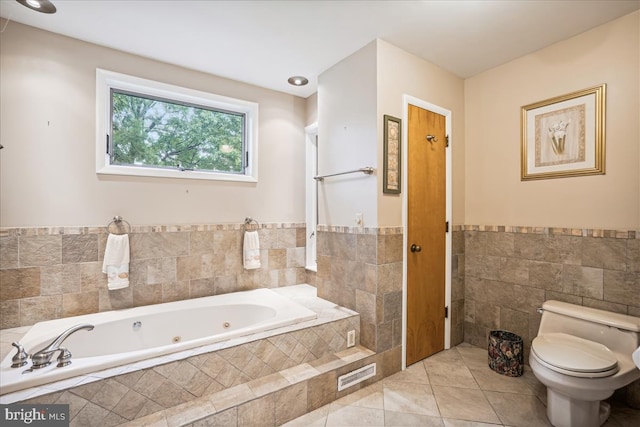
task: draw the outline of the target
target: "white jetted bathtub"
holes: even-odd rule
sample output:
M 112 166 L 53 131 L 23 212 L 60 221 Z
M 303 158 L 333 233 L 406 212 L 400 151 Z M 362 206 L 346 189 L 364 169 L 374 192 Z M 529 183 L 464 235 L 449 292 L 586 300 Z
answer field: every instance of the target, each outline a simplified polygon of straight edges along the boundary
M 27 353 L 31 355 L 45 347 L 67 329 L 80 324 L 94 324 L 94 330 L 79 330 L 70 335 L 61 345 L 72 353 L 71 364 L 63 367 L 57 367 L 58 352 L 52 357 L 50 366 L 26 372 L 32 363 L 19 368 L 11 368 L 14 350 L 0 363 L 0 377 L 1 395 L 32 387 L 155 357 L 196 348 L 235 338 L 314 319 L 316 313 L 291 300 L 267 289 L 248 291 L 86 315 L 36 323 L 20 341 Z

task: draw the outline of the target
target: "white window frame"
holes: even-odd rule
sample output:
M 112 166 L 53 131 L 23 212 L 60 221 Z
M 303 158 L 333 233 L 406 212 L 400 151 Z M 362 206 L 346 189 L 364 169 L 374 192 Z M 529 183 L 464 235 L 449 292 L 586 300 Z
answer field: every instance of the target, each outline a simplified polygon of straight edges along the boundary
M 96 174 L 155 177 L 246 182 L 258 182 L 258 103 L 227 97 L 173 85 L 96 68 Z M 111 119 L 111 89 L 122 90 L 163 99 L 174 100 L 178 102 L 245 114 L 246 139 L 244 155 L 249 155 L 244 174 L 236 174 L 222 172 L 157 168 L 147 166 L 139 167 L 132 165 L 112 165 L 107 150 L 107 138 L 111 138 L 111 131 L 110 127 Z

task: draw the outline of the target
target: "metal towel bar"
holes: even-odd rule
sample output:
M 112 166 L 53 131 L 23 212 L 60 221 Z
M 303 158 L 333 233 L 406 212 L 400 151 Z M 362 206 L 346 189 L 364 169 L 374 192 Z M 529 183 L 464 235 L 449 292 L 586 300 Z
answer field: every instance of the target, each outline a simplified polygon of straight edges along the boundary
M 319 175 L 312 178 L 316 180 L 317 181 L 322 181 L 325 179 L 324 178 L 336 176 L 361 172 L 368 175 L 372 175 L 374 173 L 375 169 L 372 167 L 364 167 L 359 169 L 343 172 L 338 173 L 323 175 Z

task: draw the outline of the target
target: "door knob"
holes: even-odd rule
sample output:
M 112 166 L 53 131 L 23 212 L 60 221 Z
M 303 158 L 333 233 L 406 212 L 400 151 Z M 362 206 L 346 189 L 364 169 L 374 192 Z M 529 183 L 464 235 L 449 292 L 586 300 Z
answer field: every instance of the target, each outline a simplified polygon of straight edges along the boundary
M 411 252 L 419 252 L 421 251 L 421 247 L 420 245 L 412 244 L 410 248 Z

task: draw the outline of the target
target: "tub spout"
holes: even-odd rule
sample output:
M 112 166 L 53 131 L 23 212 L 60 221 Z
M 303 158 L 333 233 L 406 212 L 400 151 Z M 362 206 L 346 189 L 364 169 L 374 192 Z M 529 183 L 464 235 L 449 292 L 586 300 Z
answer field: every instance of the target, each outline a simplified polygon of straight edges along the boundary
M 37 369 L 45 367 L 51 364 L 51 359 L 54 353 L 61 350 L 61 358 L 64 354 L 64 361 L 69 363 L 62 364 L 62 359 L 58 365 L 59 366 L 65 366 L 69 364 L 71 355 L 65 348 L 60 347 L 64 340 L 77 331 L 82 329 L 90 331 L 94 329 L 94 326 L 90 324 L 79 324 L 68 329 L 61 334 L 48 345 L 44 348 L 34 353 L 31 357 L 33 363 L 31 369 Z

